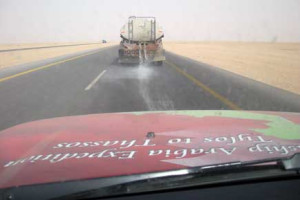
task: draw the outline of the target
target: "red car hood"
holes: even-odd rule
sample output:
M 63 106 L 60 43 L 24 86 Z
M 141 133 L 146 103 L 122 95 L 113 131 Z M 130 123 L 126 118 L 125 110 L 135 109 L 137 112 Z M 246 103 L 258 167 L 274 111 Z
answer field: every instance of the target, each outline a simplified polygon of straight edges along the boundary
M 149 112 L 102 114 L 56 118 L 31 122 L 19 125 L 0 132 L 0 188 L 4 188 L 16 186 L 84 179 L 118 176 L 187 168 L 192 167 L 239 161 L 247 161 L 290 156 L 300 151 L 300 114 L 294 113 L 232 111 L 171 111 L 169 112 Z

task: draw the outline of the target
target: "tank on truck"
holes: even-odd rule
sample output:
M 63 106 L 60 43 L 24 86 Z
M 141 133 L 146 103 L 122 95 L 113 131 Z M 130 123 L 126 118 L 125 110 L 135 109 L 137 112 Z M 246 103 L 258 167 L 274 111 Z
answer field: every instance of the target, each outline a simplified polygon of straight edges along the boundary
M 164 36 L 163 32 L 157 22 L 155 17 L 147 16 L 140 17 L 138 16 L 129 16 L 127 23 L 124 24 L 121 30 L 121 35 L 122 40 L 119 47 L 119 63 L 147 63 L 151 62 L 155 64 L 161 65 L 165 59 L 161 38 L 165 37 Z
M 141 17 L 137 16 L 130 16 L 128 20 L 128 39 L 130 43 L 135 42 L 139 43 L 142 41 L 134 41 L 133 38 L 133 32 L 134 34 L 133 27 L 133 22 L 134 20 L 132 19 L 140 18 L 151 19 L 151 32 L 150 30 L 151 35 L 150 38 L 151 38 L 149 42 L 151 41 L 154 42 L 156 41 L 156 18 L 154 17 L 148 16 L 150 17 L 145 16 Z

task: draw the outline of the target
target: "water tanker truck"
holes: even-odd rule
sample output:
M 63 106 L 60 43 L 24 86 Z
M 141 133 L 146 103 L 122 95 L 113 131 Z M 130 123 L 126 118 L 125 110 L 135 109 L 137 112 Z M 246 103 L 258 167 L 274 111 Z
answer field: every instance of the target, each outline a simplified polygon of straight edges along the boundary
M 119 63 L 153 63 L 158 65 L 162 65 L 165 59 L 163 47 L 162 43 L 162 39 L 164 36 L 163 30 L 159 25 L 154 17 L 141 17 L 131 16 L 126 24 L 121 28 L 120 35 L 122 39 L 120 43 L 119 50 Z

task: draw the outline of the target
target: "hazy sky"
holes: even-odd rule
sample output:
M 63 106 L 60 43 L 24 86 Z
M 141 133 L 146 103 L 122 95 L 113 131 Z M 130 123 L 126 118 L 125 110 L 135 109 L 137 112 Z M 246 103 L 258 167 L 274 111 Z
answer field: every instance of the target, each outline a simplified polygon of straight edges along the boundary
M 0 43 L 39 42 L 60 42 L 83 41 L 96 41 L 102 39 L 113 40 L 118 41 L 121 26 L 127 21 L 128 16 L 135 15 L 152 16 L 156 16 L 161 26 L 163 26 L 165 33 L 165 40 L 226 40 L 249 41 L 300 41 L 300 0 L 118 0 L 8 0 L 0 0 Z

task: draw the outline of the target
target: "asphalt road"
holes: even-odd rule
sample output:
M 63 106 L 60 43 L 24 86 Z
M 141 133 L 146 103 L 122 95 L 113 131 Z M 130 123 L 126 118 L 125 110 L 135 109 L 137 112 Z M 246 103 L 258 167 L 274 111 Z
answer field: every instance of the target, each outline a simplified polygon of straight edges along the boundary
M 22 123 L 35 120 L 55 117 L 96 113 L 160 110 L 211 110 L 230 109 L 284 111 L 300 112 L 300 96 L 248 79 L 223 70 L 166 52 L 167 61 L 161 67 L 149 64 L 137 65 L 120 65 L 117 61 L 117 47 L 110 47 L 92 52 L 62 57 L 12 68 L 0 71 L 0 130 Z

